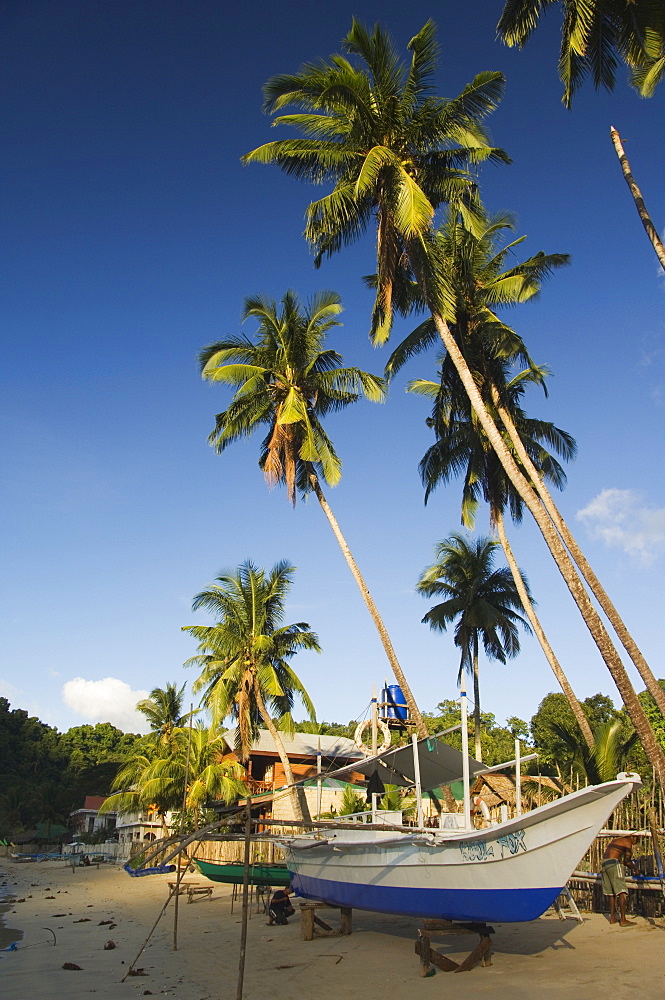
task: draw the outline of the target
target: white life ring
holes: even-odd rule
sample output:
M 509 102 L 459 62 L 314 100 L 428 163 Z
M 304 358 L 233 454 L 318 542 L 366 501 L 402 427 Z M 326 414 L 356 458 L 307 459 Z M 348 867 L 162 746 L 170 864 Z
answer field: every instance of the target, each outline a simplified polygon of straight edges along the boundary
M 354 735 L 354 742 L 356 746 L 368 756 L 373 756 L 373 750 L 364 743 L 362 738 L 364 730 L 369 726 L 371 729 L 372 723 L 372 719 L 366 719 L 357 725 Z M 384 742 L 377 749 L 377 755 L 385 752 L 391 745 L 391 734 L 388 726 L 384 721 L 379 719 L 377 723 L 382 735 Z
M 488 823 L 491 819 L 489 807 L 486 802 L 480 796 L 476 796 L 473 800 L 474 812 L 479 812 Z

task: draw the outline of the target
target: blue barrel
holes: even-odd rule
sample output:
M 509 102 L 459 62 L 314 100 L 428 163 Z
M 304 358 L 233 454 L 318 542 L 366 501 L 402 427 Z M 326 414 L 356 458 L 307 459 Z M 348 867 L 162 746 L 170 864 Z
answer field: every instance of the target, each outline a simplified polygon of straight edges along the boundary
M 403 693 L 400 687 L 396 684 L 385 687 L 382 691 L 381 700 L 383 704 L 381 711 L 381 718 L 390 720 L 407 721 L 408 713 Z

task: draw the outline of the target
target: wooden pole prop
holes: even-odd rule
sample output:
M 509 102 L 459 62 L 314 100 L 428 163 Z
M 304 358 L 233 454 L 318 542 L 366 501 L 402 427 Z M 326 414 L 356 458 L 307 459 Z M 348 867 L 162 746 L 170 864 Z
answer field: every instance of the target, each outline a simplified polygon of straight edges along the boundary
M 185 776 L 180 823 L 180 833 L 182 836 L 183 830 L 187 798 L 187 789 L 189 777 L 189 772 L 192 734 L 193 703 L 190 703 L 190 710 L 188 744 L 186 761 Z M 177 938 L 179 905 L 180 885 L 182 878 L 182 860 L 179 856 L 176 883 L 176 889 L 174 903 L 173 951 L 177 951 Z
M 322 804 L 322 761 L 320 737 L 319 735 L 317 746 L 317 795 L 316 816 L 317 820 L 320 819 Z
M 169 896 L 163 906 L 148 935 L 144 941 L 140 949 L 135 958 L 130 965 L 127 971 L 120 982 L 123 983 L 134 969 L 138 960 L 153 934 L 172 897 L 178 888 L 174 885 L 170 892 Z
M 660 848 L 660 844 L 658 832 L 656 811 L 654 807 L 649 810 L 649 821 L 650 825 L 656 871 L 660 881 L 661 890 L 665 898 L 665 883 L 664 879 L 665 875 L 662 854 Z
M 251 835 L 251 798 L 247 797 L 244 851 L 243 888 L 241 926 L 241 936 L 236 1000 L 242 1000 L 247 937 L 248 915 L 249 881 Z

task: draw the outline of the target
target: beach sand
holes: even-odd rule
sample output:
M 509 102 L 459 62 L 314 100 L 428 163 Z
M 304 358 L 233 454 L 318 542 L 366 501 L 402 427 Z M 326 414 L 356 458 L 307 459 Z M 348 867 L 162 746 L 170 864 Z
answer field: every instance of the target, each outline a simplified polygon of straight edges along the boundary
M 274 1000 L 323 997 L 327 1000 L 386 1000 L 391 997 L 428 1000 L 454 994 L 471 1000 L 504 995 L 512 1000 L 593 1000 L 612 996 L 612 1000 L 661 1000 L 665 992 L 665 921 L 638 919 L 635 927 L 610 926 L 603 915 L 585 915 L 584 925 L 549 914 L 528 924 L 495 924 L 493 965 L 458 975 L 439 971 L 432 978 L 421 978 L 414 944 L 418 920 L 353 911 L 353 935 L 301 941 L 297 913 L 286 927 L 267 927 L 265 915 L 253 912 L 249 921 L 244 1000 Z M 0 893 L 15 892 L 16 900 L 4 915 L 4 944 L 20 935 L 8 931 L 17 927 L 24 932 L 15 952 L 0 952 L 0 995 L 6 1000 L 75 1000 L 95 994 L 95 1000 L 118 1000 L 145 995 L 166 995 L 187 1000 L 235 1000 L 241 919 L 237 902 L 231 914 L 231 888 L 189 874 L 186 879 L 214 886 L 212 898 L 198 897 L 189 905 L 181 895 L 179 906 L 178 951 L 173 951 L 173 900 L 137 964 L 147 974 L 120 981 L 130 966 L 168 896 L 169 875 L 130 879 L 118 865 L 74 869 L 56 861 L 18 865 L 0 858 Z M 459 960 L 475 945 L 475 937 L 441 938 L 440 950 Z M 64 962 L 81 966 L 80 972 L 63 970 Z M 114 949 L 104 950 L 107 941 L 114 941 Z

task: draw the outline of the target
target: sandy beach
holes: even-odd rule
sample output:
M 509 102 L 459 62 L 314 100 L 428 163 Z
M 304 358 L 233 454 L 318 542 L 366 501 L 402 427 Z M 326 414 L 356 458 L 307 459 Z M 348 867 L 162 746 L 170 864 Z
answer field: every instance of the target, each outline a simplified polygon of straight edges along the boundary
M 2 947 L 22 933 L 16 951 L 0 952 L 0 993 L 8 1000 L 76 1000 L 94 993 L 101 1000 L 162 994 L 186 1000 L 235 999 L 241 922 L 238 903 L 231 913 L 231 887 L 214 884 L 212 898 L 179 899 L 178 951 L 173 951 L 173 901 L 136 966 L 146 973 L 121 981 L 167 899 L 169 875 L 130 879 L 118 865 L 74 869 L 56 861 L 18 865 L 2 859 L 0 863 L 0 893 L 16 895 L 3 917 Z M 612 996 L 613 1000 L 662 998 L 664 990 L 665 962 L 665 921 L 636 918 L 636 927 L 610 926 L 603 915 L 587 915 L 582 926 L 570 918 L 562 922 L 552 912 L 532 923 L 495 925 L 493 965 L 457 975 L 438 971 L 432 978 L 420 979 L 418 959 L 413 950 L 418 921 L 355 911 L 353 935 L 302 941 L 297 913 L 286 927 L 268 927 L 264 915 L 253 912 L 249 925 L 244 1000 L 266 1000 L 318 996 L 324 988 L 327 1000 L 383 1000 L 387 997 L 438 998 L 450 990 L 471 1000 L 504 994 L 515 1000 Z M 448 938 L 440 949 L 459 961 L 471 948 L 475 938 Z M 65 962 L 81 966 L 76 972 L 63 969 Z M 187 880 L 206 882 L 191 874 Z M 110 940 L 116 947 L 104 950 Z

